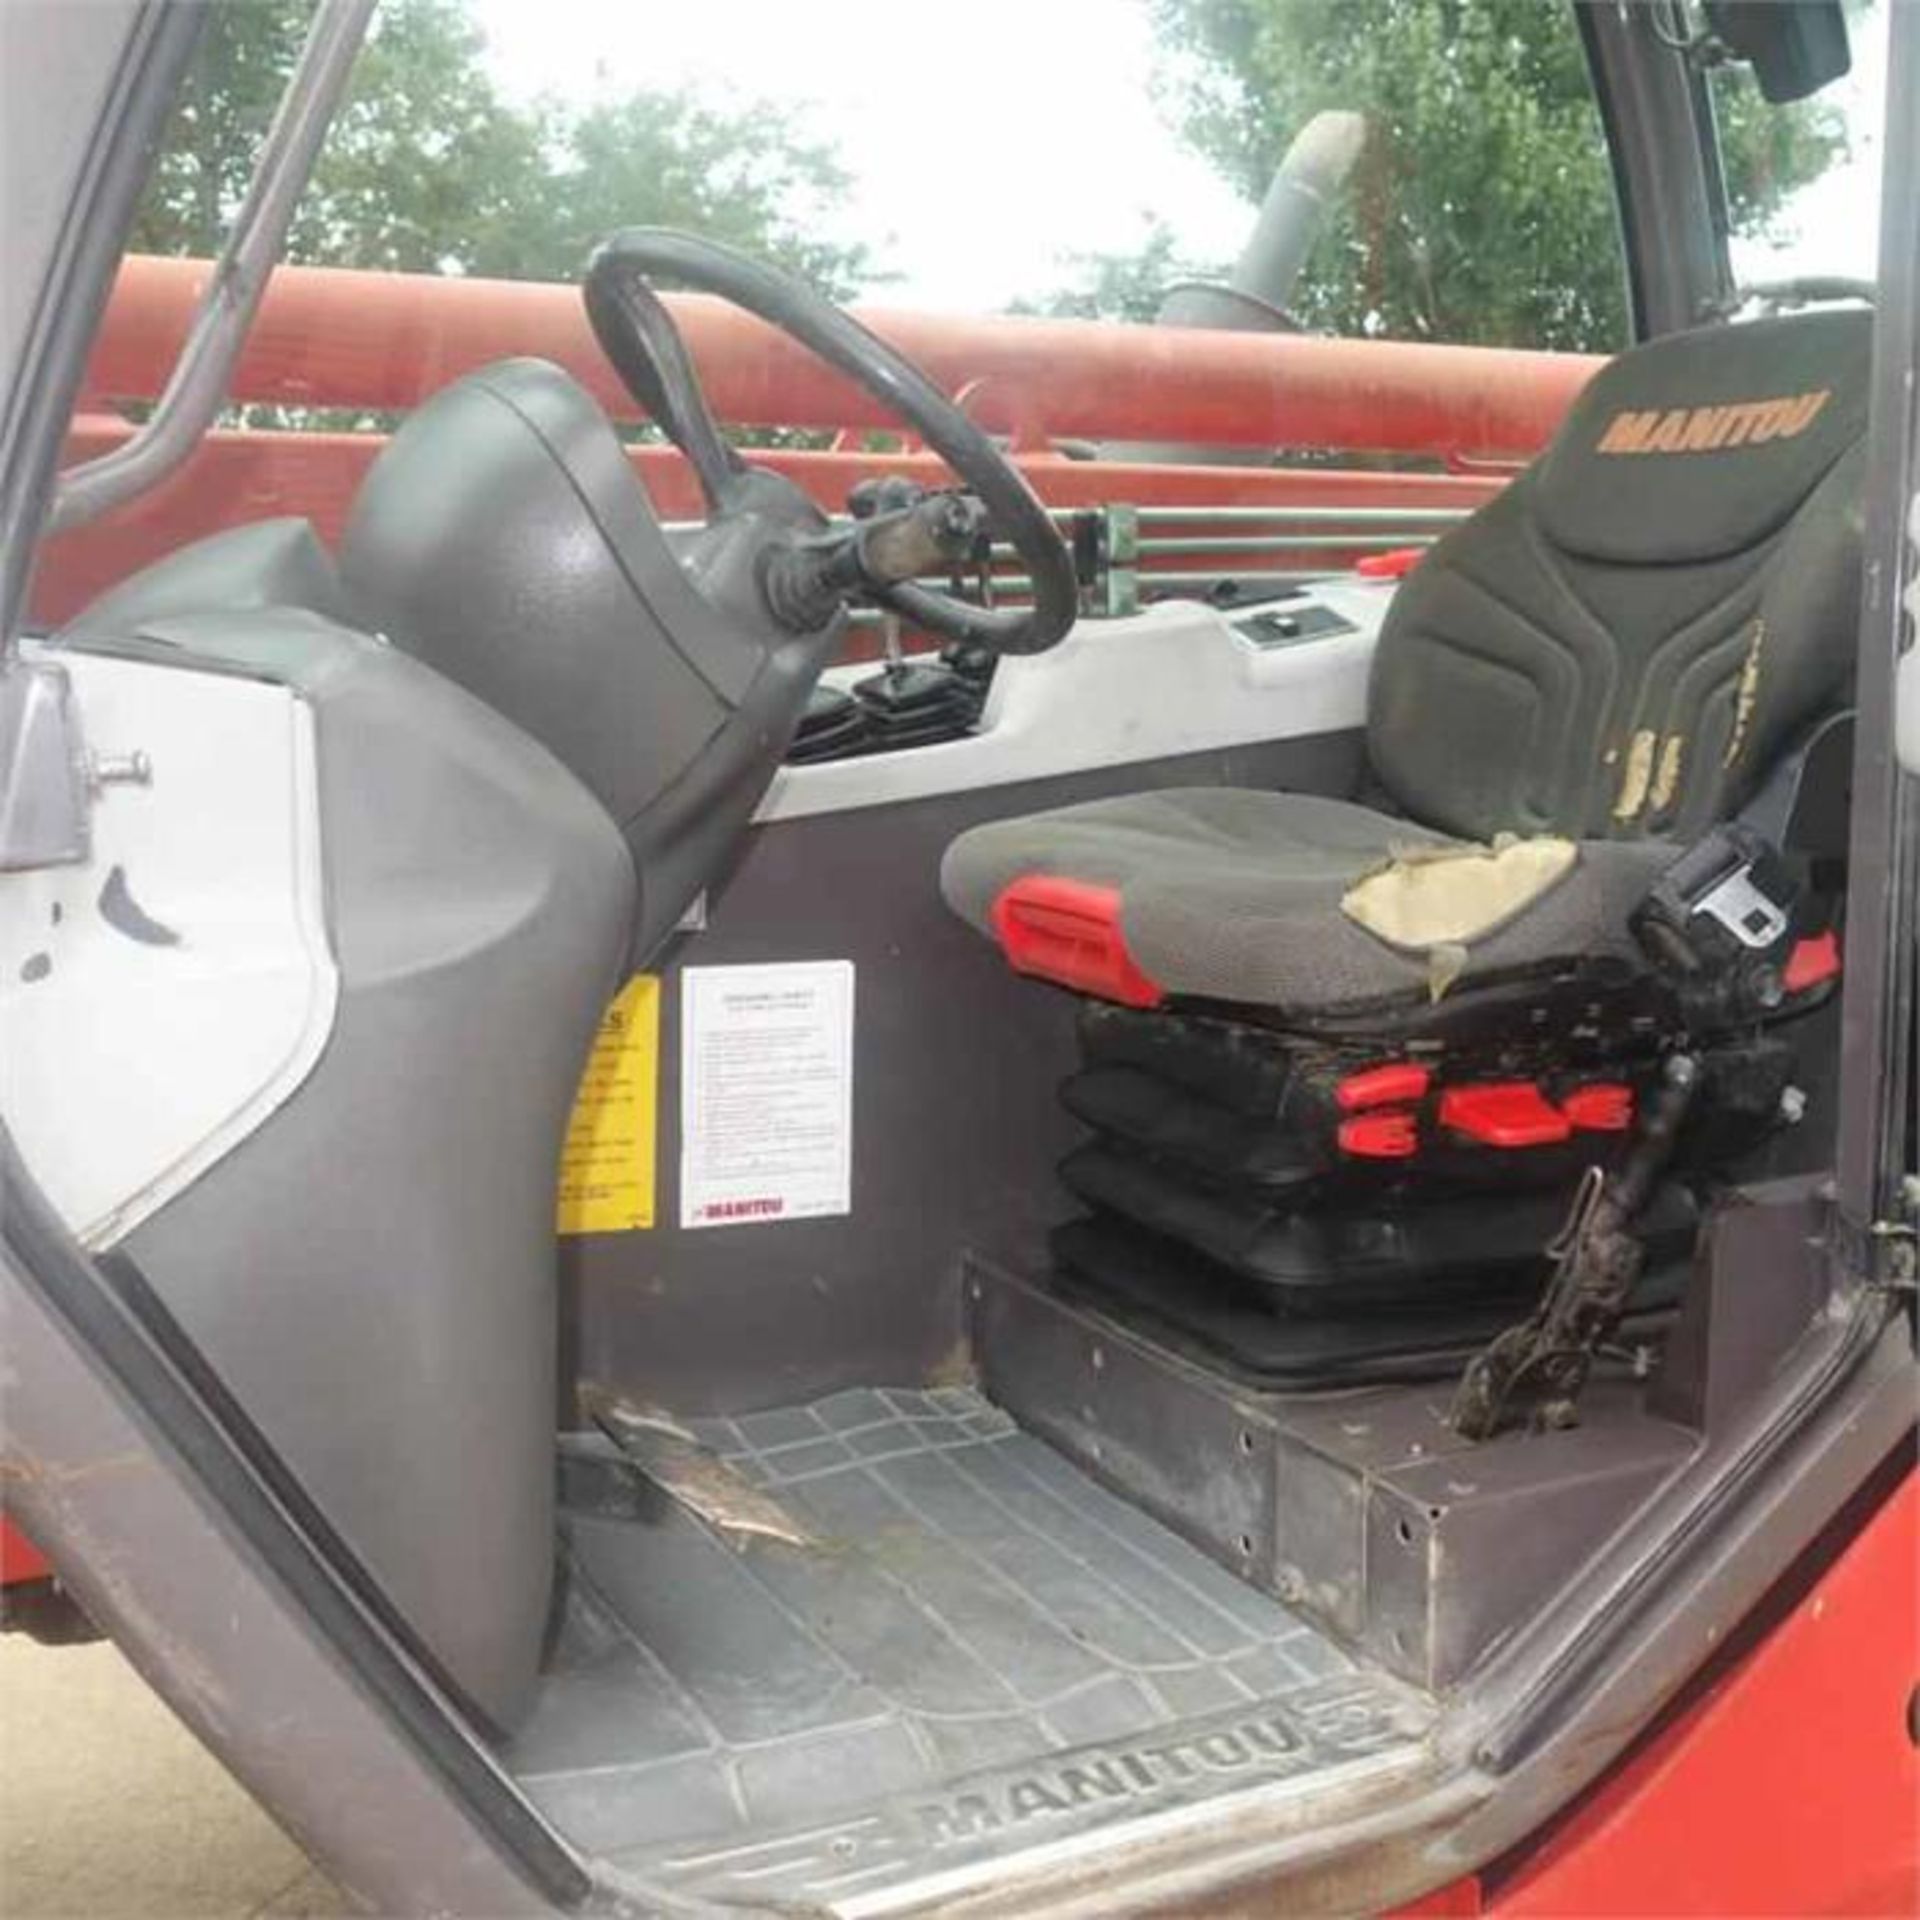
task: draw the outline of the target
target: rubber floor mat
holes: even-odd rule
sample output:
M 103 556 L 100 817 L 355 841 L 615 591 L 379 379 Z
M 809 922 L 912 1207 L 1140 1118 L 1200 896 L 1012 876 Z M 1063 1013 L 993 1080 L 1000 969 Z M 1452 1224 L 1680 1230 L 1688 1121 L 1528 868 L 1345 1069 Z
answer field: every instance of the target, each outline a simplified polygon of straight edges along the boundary
M 567 1838 L 660 1886 L 712 1898 L 871 1902 L 893 1884 L 977 1868 L 1012 1853 L 1227 1795 L 1299 1795 L 1334 1780 L 1393 1773 L 1417 1761 L 1431 1706 L 1389 1678 L 1358 1667 L 1322 1634 L 1096 1484 L 973 1391 L 850 1390 L 810 1406 L 687 1424 L 718 1468 L 788 1517 L 792 1538 L 730 1533 L 628 1467 L 615 1453 L 571 1461 L 566 1475 L 564 1605 L 541 1696 L 507 1761 Z

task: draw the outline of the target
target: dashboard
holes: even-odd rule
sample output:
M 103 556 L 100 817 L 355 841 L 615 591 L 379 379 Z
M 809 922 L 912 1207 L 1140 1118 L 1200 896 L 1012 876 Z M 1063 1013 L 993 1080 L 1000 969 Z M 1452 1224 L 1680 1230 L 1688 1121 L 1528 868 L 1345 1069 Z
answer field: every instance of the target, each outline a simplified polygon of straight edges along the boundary
M 1251 605 L 1222 609 L 1202 602 L 1165 601 L 1127 617 L 1083 621 L 1049 652 L 1000 660 L 975 730 L 961 739 L 779 769 L 756 814 L 761 823 L 843 811 L 1206 751 L 1355 728 L 1364 721 L 1367 681 L 1375 642 L 1395 589 L 1392 581 L 1336 576 L 1295 585 Z M 831 668 L 824 683 L 847 689 L 876 671 L 871 662 Z

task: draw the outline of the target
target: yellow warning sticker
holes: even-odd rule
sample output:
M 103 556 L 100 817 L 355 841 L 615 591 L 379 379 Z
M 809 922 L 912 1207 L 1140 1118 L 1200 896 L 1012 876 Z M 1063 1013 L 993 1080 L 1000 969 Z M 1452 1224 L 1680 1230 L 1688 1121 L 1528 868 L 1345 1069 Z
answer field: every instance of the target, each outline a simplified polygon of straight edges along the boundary
M 562 1154 L 557 1227 L 561 1235 L 650 1229 L 654 1222 L 659 1013 L 659 978 L 641 973 L 627 982 L 604 1016 L 577 1093 Z

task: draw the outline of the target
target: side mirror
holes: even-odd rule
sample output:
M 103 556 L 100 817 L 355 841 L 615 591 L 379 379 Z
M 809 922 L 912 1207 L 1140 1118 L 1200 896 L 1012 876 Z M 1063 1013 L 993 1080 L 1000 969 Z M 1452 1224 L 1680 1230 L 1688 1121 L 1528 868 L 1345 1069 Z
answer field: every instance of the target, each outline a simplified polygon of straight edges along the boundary
M 1840 0 L 1705 0 L 1704 11 L 1709 29 L 1735 57 L 1751 65 L 1764 99 L 1775 104 L 1804 99 L 1851 69 L 1850 45 Z

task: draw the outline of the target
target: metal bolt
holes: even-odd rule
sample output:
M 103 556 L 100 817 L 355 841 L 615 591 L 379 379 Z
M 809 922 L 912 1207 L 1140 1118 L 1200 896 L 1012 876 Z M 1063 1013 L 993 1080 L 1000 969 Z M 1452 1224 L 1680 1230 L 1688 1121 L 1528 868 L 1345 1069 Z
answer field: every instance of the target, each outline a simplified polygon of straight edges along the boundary
M 89 775 L 91 783 L 96 790 L 112 785 L 151 785 L 152 767 L 149 755 L 143 751 L 137 750 L 123 755 L 97 754 L 90 756 Z
M 1778 1116 L 1782 1123 L 1790 1126 L 1799 1124 L 1804 1117 L 1808 1104 L 1808 1096 L 1805 1091 L 1797 1086 L 1790 1085 L 1782 1090 L 1778 1105 Z

